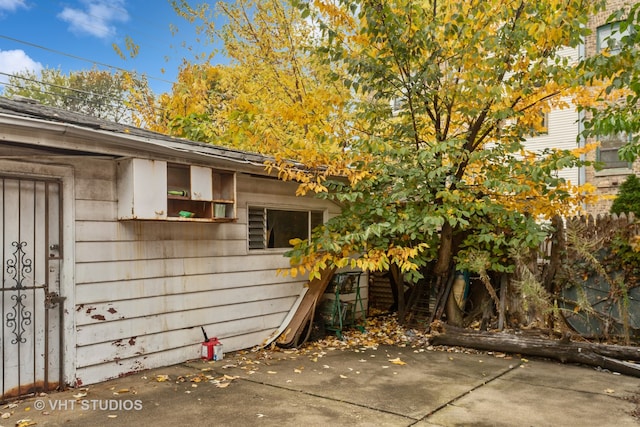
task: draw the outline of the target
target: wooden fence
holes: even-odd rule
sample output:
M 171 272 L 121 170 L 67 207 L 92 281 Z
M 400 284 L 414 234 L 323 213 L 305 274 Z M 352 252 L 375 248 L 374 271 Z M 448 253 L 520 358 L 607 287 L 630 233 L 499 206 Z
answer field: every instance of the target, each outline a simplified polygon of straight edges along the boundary
M 543 267 L 541 271 L 543 286 L 557 298 L 557 302 L 568 325 L 583 335 L 608 337 L 610 335 L 637 335 L 636 331 L 640 331 L 640 282 L 638 273 L 640 266 L 634 259 L 636 243 L 640 237 L 640 225 L 631 214 L 612 215 L 584 216 L 565 219 L 554 218 L 553 223 L 555 231 L 542 250 Z M 640 251 L 636 260 L 640 261 Z

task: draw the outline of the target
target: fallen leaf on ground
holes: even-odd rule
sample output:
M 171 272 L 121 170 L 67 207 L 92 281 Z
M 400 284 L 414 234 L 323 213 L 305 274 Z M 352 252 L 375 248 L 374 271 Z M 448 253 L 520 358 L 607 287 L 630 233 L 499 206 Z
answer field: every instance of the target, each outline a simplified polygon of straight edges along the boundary
M 164 382 L 169 380 L 169 376 L 164 374 L 158 374 L 160 375 L 156 375 L 156 381 L 159 382 Z
M 391 363 L 398 365 L 406 365 L 406 362 L 402 361 L 399 357 L 397 358 L 387 360 Z

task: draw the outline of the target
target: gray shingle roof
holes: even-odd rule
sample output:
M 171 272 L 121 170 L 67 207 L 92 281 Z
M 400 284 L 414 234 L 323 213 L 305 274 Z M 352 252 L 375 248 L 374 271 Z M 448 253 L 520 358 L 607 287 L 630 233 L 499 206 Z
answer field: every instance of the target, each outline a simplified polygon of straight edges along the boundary
M 270 158 L 259 154 L 237 150 L 188 140 L 174 137 L 146 130 L 132 126 L 120 124 L 51 106 L 46 106 L 27 98 L 14 98 L 0 97 L 0 115 L 7 115 L 41 120 L 70 125 L 80 128 L 102 132 L 110 132 L 123 138 L 138 139 L 137 144 L 147 143 L 151 145 L 161 145 L 171 149 L 207 156 L 212 156 L 232 161 L 257 165 L 262 164 Z

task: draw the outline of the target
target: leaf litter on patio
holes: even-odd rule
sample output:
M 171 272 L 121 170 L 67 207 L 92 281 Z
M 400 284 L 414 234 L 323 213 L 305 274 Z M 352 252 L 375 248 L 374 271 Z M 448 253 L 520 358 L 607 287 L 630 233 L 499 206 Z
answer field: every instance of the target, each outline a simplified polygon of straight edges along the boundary
M 171 384 L 184 384 L 188 386 L 183 393 L 190 394 L 202 384 L 209 383 L 220 389 L 225 389 L 242 377 L 238 375 L 221 375 L 219 369 L 237 368 L 244 371 L 244 375 L 252 375 L 259 371 L 268 375 L 290 375 L 285 382 L 290 383 L 295 376 L 304 373 L 305 367 L 299 364 L 291 370 L 278 369 L 274 365 L 278 358 L 298 359 L 306 357 L 313 362 L 320 362 L 314 372 L 331 374 L 335 373 L 336 377 L 346 381 L 353 375 L 359 375 L 361 371 L 353 367 L 339 366 L 331 366 L 322 362 L 322 358 L 332 351 L 350 351 L 363 354 L 356 363 L 360 366 L 365 366 L 376 354 L 366 354 L 370 350 L 376 350 L 381 346 L 404 348 L 417 353 L 427 351 L 441 351 L 451 353 L 484 354 L 500 358 L 512 358 L 504 353 L 484 352 L 460 347 L 442 346 L 434 346 L 429 343 L 431 335 L 422 330 L 409 328 L 399 324 L 395 315 L 379 315 L 367 319 L 361 330 L 357 328 L 344 330 L 340 339 L 335 335 L 328 335 L 318 340 L 308 342 L 298 348 L 280 348 L 274 343 L 266 348 L 260 347 L 228 353 L 222 361 L 201 361 L 205 366 L 190 374 L 176 376 L 160 373 L 148 377 L 144 375 L 139 378 L 153 382 Z M 399 356 L 388 351 L 385 355 L 387 364 L 380 365 L 381 369 L 400 368 L 408 363 Z M 19 415 L 14 412 L 18 406 L 18 401 L 0 408 L 0 417 L 4 419 Z M 137 394 L 137 390 L 132 387 L 126 389 L 111 387 L 112 394 Z M 30 418 L 21 418 L 14 424 L 23 427 L 36 425 Z M 87 396 L 89 388 L 75 389 L 74 399 L 81 399 Z M 18 412 L 28 411 L 30 407 Z
M 250 350 L 237 351 L 230 355 L 228 363 L 221 368 L 238 368 L 242 370 L 248 375 L 252 375 L 259 371 L 272 375 L 280 373 L 271 366 L 276 359 L 308 357 L 312 362 L 318 362 L 331 351 L 351 351 L 364 354 L 358 363 L 366 363 L 367 359 L 365 354 L 367 350 L 375 350 L 382 346 L 392 346 L 411 349 L 415 352 L 432 351 L 441 351 L 453 353 L 482 354 L 493 354 L 471 349 L 456 347 L 430 345 L 429 340 L 431 335 L 422 330 L 406 327 L 398 323 L 396 315 L 380 315 L 368 318 L 362 329 L 354 328 L 342 331 L 342 340 L 334 334 L 328 335 L 318 340 L 308 342 L 297 348 L 280 348 L 274 342 L 265 348 L 261 347 L 256 347 Z M 390 365 L 401 366 L 408 364 L 400 356 L 387 354 L 387 361 Z M 293 373 L 298 374 L 303 372 L 303 366 L 299 366 L 293 369 Z M 325 370 L 333 368 L 323 363 L 320 367 Z M 503 354 L 495 354 L 494 357 L 507 357 Z M 340 378 L 346 379 L 347 375 L 341 374 Z M 287 375 L 291 372 L 279 372 Z M 389 364 L 382 367 L 389 368 Z

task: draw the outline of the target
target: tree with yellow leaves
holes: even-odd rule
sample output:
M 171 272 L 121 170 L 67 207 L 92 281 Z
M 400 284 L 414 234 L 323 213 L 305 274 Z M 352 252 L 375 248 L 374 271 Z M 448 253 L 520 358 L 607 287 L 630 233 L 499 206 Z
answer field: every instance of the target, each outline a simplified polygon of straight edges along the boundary
M 171 92 L 155 96 L 149 91 L 133 91 L 130 97 L 138 115 L 139 124 L 150 130 L 198 141 L 209 142 L 214 141 L 225 129 L 225 119 L 223 113 L 227 101 L 232 96 L 231 91 L 225 84 L 225 68 L 218 66 L 214 66 L 207 63 L 195 64 L 185 62 L 180 69 L 177 82 L 173 84 Z
M 536 248 L 548 233 L 542 219 L 577 210 L 589 194 L 558 177 L 557 170 L 582 165 L 580 158 L 586 148 L 528 152 L 524 138 L 541 131 L 540 115 L 554 108 L 568 108 L 566 99 L 589 103 L 591 98 L 581 83 L 585 70 L 559 54 L 564 47 L 576 47 L 585 35 L 587 16 L 603 4 L 578 0 L 476 0 L 465 2 L 401 0 L 320 0 L 291 2 L 238 0 L 232 5 L 217 3 L 229 23 L 219 33 L 232 60 L 225 78 L 231 93 L 222 110 L 224 128 L 212 142 L 272 155 L 281 178 L 299 181 L 301 194 L 311 190 L 342 205 L 343 213 L 315 231 L 310 241 L 293 241 L 291 273 L 309 272 L 313 279 L 325 268 L 353 266 L 367 270 L 394 270 L 411 282 L 430 278 L 436 291 L 445 293 L 455 270 L 512 272 L 511 253 Z M 201 17 L 202 8 L 181 8 L 182 14 Z M 450 320 L 456 321 L 456 312 L 449 313 Z
M 183 1 L 174 1 L 173 5 L 179 15 L 193 22 L 199 22 L 198 27 L 210 41 L 222 40 L 228 66 L 209 66 L 210 57 L 204 55 L 205 61 L 198 65 L 186 63 L 172 92 L 160 98 L 160 121 L 163 128 L 156 129 L 188 138 L 270 155 L 275 159 L 269 166 L 277 169 L 281 179 L 295 180 L 305 184 L 304 190 L 325 191 L 323 181 L 325 176 L 358 174 L 350 166 L 350 154 L 345 149 L 346 134 L 349 127 L 349 90 L 335 77 L 336 69 L 310 52 L 315 41 L 311 35 L 314 30 L 301 15 L 301 11 L 285 2 L 274 0 L 239 0 L 233 3 L 217 2 L 215 12 L 225 24 L 218 28 L 214 26 L 211 11 L 206 3 L 195 6 Z M 298 167 L 301 161 L 305 166 L 302 170 Z
M 432 279 L 437 292 L 445 291 L 455 270 L 509 272 L 514 269 L 510 254 L 537 247 L 547 234 L 543 219 L 577 210 L 587 196 L 584 188 L 578 188 L 556 176 L 559 169 L 581 165 L 582 147 L 572 151 L 549 150 L 540 154 L 527 151 L 524 138 L 539 131 L 540 114 L 554 108 L 566 108 L 567 97 L 579 100 L 589 99 L 580 83 L 582 70 L 559 53 L 566 46 L 577 46 L 585 34 L 588 15 L 602 5 L 580 0 L 531 1 L 481 0 L 467 2 L 421 1 L 315 1 L 296 3 L 323 36 L 315 53 L 346 72 L 345 85 L 351 89 L 354 102 L 353 132 L 349 140 L 350 149 L 361 155 L 362 162 L 356 166 L 370 173 L 360 182 L 329 182 L 327 196 L 345 204 L 343 214 L 318 230 L 311 241 L 299 241 L 290 253 L 294 263 L 304 265 L 314 273 L 326 265 L 360 267 L 369 270 L 397 268 L 413 281 L 425 276 Z M 458 320 L 455 312 L 449 312 L 449 320 Z

